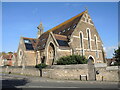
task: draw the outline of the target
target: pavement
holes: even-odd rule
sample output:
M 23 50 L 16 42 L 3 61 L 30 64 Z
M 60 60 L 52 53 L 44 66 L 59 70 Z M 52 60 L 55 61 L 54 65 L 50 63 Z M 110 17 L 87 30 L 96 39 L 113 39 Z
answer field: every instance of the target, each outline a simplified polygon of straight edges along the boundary
M 120 87 L 118 82 L 114 82 L 98 81 L 87 81 L 71 80 L 59 80 L 47 78 L 40 77 L 30 76 L 19 75 L 9 74 L 0 74 L 0 81 L 2 81 L 2 87 L 5 88 L 92 88 L 107 89 L 115 89 L 113 90 L 117 89 L 120 90 Z

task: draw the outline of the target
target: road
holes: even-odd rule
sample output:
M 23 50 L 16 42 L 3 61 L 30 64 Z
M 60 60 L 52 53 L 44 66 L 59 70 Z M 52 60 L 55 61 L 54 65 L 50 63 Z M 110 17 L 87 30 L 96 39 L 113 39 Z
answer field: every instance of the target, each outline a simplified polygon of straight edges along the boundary
M 107 89 L 118 89 L 118 82 L 107 82 L 103 81 L 105 82 L 97 81 L 86 81 L 70 80 L 55 80 L 47 78 L 40 77 L 26 76 L 19 75 L 5 74 L 0 74 L 0 78 L 1 76 L 0 80 L 2 81 L 2 88 L 92 88 Z

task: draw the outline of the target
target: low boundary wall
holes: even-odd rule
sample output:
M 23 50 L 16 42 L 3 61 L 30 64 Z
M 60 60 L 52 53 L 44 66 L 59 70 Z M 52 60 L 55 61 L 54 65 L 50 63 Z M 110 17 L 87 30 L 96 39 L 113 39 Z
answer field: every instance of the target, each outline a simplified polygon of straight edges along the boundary
M 2 71 L 0 72 L 11 73 L 26 75 L 39 76 L 42 74 L 42 77 L 45 77 L 55 79 L 61 79 L 76 80 L 87 80 L 85 79 L 89 80 L 88 73 L 88 68 L 87 64 L 80 64 L 78 65 L 54 65 L 44 69 L 42 69 L 42 73 L 41 74 L 40 70 L 32 67 L 30 68 L 31 67 L 27 68 L 29 67 L 24 68 L 18 67 L 2 67 Z M 96 74 L 96 80 L 99 81 L 120 81 L 120 66 L 109 66 L 105 67 L 107 66 L 103 67 L 104 66 L 100 67 L 102 66 L 94 68 L 96 69 L 96 72 L 97 70 L 99 74 Z
M 80 75 L 86 75 L 88 78 L 88 71 L 87 64 L 83 64 L 81 65 L 55 65 L 51 66 L 51 69 L 43 69 L 42 71 L 43 77 L 48 77 L 54 79 L 69 79 L 67 80 L 71 79 L 76 80 L 80 80 Z M 82 80 L 85 80 L 87 78 L 82 78 Z
M 36 76 L 40 76 L 40 72 L 39 69 L 38 69 L 31 67 L 21 68 L 23 67 L 13 67 L 10 66 L 6 67 L 1 67 L 2 70 L 0 71 L 4 73 L 8 73 L 11 74 L 9 73 L 18 74 L 25 75 Z

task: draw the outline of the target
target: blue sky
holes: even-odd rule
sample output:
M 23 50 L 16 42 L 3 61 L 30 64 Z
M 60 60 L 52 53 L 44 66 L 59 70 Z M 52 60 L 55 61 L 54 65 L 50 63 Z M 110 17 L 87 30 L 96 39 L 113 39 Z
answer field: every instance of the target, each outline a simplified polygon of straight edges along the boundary
M 86 2 L 85 3 L 81 2 L 33 2 L 35 3 L 31 2 L 10 2 L 12 3 L 3 2 L 2 5 L 2 51 L 8 52 L 11 51 L 17 51 L 18 46 L 19 42 L 21 36 L 27 37 L 36 38 L 37 30 L 37 26 L 40 24 L 41 20 L 44 26 L 44 31 L 46 31 L 57 25 L 70 18 L 80 13 L 85 10 L 85 7 L 87 7 L 90 15 L 100 36 L 103 42 L 106 53 L 108 58 L 113 56 L 112 55 L 113 51 L 117 48 L 118 44 L 118 3 L 116 2 L 112 3 L 114 2 L 91 2 L 90 3 Z

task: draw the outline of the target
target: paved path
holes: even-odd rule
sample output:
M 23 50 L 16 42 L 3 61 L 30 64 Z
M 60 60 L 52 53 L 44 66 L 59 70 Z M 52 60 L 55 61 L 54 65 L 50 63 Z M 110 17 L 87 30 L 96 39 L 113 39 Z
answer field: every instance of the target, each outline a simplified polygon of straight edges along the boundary
M 92 81 L 86 81 L 70 80 L 55 80 L 47 78 L 38 77 L 28 76 L 17 75 L 7 74 L 0 74 L 0 75 L 2 78 L 0 80 L 2 80 L 3 84 L 2 83 L 3 88 L 7 88 L 5 87 L 10 88 L 99 88 L 104 89 L 102 88 L 107 89 L 117 89 L 118 87 L 118 82 L 108 82 Z

